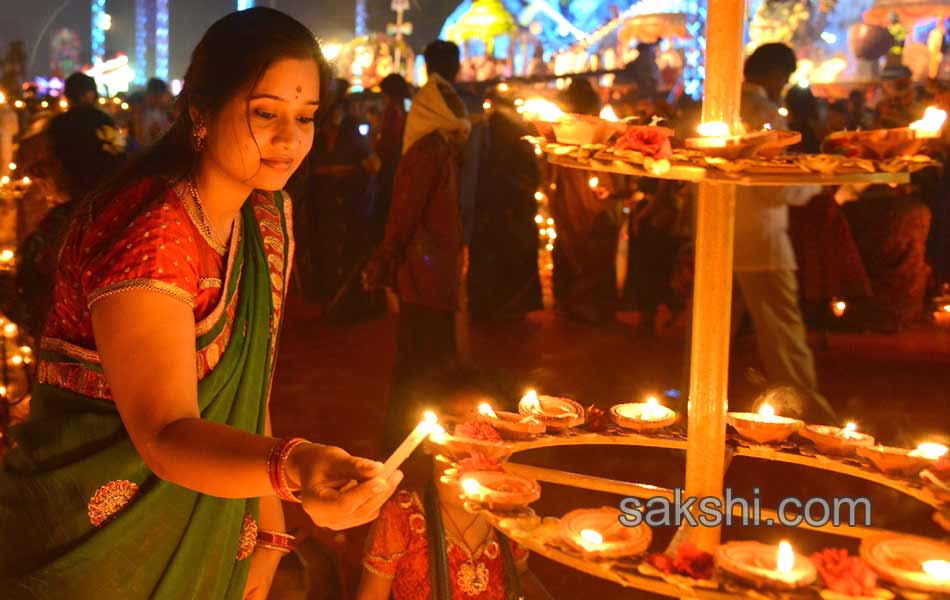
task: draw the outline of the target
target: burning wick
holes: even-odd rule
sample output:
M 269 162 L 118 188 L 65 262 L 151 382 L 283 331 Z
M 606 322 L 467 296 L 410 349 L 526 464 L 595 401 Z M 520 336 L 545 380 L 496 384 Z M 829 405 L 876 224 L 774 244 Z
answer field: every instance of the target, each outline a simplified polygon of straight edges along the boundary
M 461 481 L 461 486 L 466 496 L 471 497 L 478 497 L 479 501 L 483 499 L 482 486 L 476 479 L 468 478 Z
M 940 582 L 946 582 L 950 581 L 950 562 L 943 560 L 926 560 L 921 565 L 922 569 L 927 575 Z
M 779 543 L 776 562 L 776 568 L 778 572 L 784 575 L 788 575 L 793 571 L 795 563 L 795 555 L 791 545 L 786 541 L 782 541 Z
M 923 118 L 910 124 L 910 128 L 915 130 L 917 137 L 938 137 L 941 130 L 947 117 L 947 113 L 944 111 L 932 106 L 926 109 Z
M 643 412 L 644 419 L 657 419 L 662 417 L 665 411 L 661 407 L 656 397 L 652 396 L 647 398 L 645 410 Z
M 541 412 L 541 408 L 538 396 L 535 390 L 529 390 L 522 398 L 521 402 L 524 404 L 525 409 L 534 412 L 539 413 Z
M 618 122 L 619 119 L 612 106 L 608 104 L 600 111 L 599 116 L 601 119 L 612 122 Z
M 557 122 L 563 119 L 564 114 L 558 106 L 546 100 L 539 98 L 526 100 L 523 106 L 524 110 L 523 115 L 530 120 L 536 120 L 546 122 Z
M 948 453 L 948 447 L 938 443 L 926 442 L 918 445 L 917 448 L 909 453 L 910 456 L 918 456 L 933 460 L 939 459 Z
M 480 415 L 486 416 L 494 419 L 498 418 L 496 414 L 493 410 L 491 406 L 487 403 L 481 403 L 478 407 L 478 411 Z
M 701 123 L 697 128 L 697 132 L 704 137 L 728 137 L 730 134 L 730 128 L 725 122 L 719 121 Z
M 847 309 L 847 303 L 842 300 L 834 300 L 831 305 L 833 314 L 838 318 L 842 317 L 845 313 Z
M 579 532 L 580 543 L 585 549 L 589 551 L 597 548 L 603 544 L 603 536 L 598 531 L 590 529 L 584 529 Z
M 380 476 L 385 479 L 389 477 L 413 452 L 422 442 L 427 437 L 431 434 L 444 435 L 444 430 L 438 424 L 436 415 L 430 411 L 424 412 L 424 419 L 417 425 L 402 443 L 385 462 Z
M 848 422 L 844 428 L 840 430 L 839 434 L 841 438 L 848 439 L 853 439 L 858 437 L 857 430 L 857 425 L 853 422 Z
M 758 411 L 758 413 L 762 418 L 763 421 L 768 422 L 776 417 L 776 412 L 774 408 L 767 402 L 763 402 Z
M 596 177 L 591 177 L 588 182 L 590 188 L 593 189 L 597 188 L 599 185 L 599 178 L 595 176 Z

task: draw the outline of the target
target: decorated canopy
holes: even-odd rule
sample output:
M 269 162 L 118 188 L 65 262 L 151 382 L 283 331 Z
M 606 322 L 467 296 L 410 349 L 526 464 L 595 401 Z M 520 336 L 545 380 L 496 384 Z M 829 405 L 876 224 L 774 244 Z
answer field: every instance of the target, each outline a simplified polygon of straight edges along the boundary
M 518 26 L 513 15 L 511 14 L 500 0 L 475 0 L 470 9 L 461 16 L 458 21 L 447 29 L 446 34 L 450 40 L 460 44 L 473 39 L 481 41 L 490 46 L 496 37 L 513 33 L 518 30 Z

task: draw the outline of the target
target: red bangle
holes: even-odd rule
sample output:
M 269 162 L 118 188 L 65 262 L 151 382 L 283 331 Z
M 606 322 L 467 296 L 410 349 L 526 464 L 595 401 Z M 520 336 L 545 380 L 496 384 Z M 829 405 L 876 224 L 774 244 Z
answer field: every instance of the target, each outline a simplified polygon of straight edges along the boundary
M 256 545 L 284 552 L 290 552 L 294 549 L 295 543 L 295 536 L 286 533 L 263 530 L 258 530 Z
M 290 502 L 301 503 L 301 500 L 295 497 L 287 479 L 286 470 L 286 461 L 291 451 L 297 446 L 308 441 L 302 438 L 290 438 L 281 440 L 273 447 L 268 459 L 268 471 L 271 484 L 277 495 L 280 499 Z

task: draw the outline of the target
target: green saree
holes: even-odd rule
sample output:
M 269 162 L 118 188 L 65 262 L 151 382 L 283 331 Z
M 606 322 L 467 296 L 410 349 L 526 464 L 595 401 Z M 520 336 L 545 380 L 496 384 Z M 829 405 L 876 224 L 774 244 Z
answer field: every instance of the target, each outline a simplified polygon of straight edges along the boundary
M 136 452 L 112 402 L 46 383 L 34 386 L 31 416 L 11 432 L 16 445 L 6 456 L 0 475 L 0 597 L 11 599 L 93 598 L 226 599 L 242 597 L 250 560 L 237 558 L 247 515 L 257 520 L 258 499 L 223 499 L 195 492 L 156 478 Z M 245 204 L 241 213 L 241 237 L 232 243 L 221 302 L 229 308 L 212 312 L 208 326 L 198 328 L 196 347 L 199 351 L 213 344 L 221 344 L 197 389 L 202 418 L 259 434 L 264 431 L 283 293 L 292 253 L 289 216 L 283 195 L 257 192 Z M 99 363 L 55 347 L 44 347 L 39 355 L 41 363 L 77 365 L 101 376 Z

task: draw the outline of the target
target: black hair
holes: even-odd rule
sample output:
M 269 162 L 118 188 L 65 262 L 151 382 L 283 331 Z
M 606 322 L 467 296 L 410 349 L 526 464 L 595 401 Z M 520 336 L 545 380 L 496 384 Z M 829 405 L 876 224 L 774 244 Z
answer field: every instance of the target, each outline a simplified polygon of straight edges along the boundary
M 146 89 L 147 93 L 152 94 L 163 94 L 168 91 L 168 87 L 167 83 L 163 80 L 158 78 L 152 78 L 147 81 Z
M 197 108 L 208 119 L 216 114 L 246 86 L 256 84 L 271 64 L 285 58 L 313 59 L 319 70 L 321 102 L 329 92 L 329 70 L 315 37 L 305 26 L 285 13 L 267 7 L 256 7 L 231 13 L 212 24 L 193 51 L 182 89 L 176 100 L 177 118 L 165 134 L 103 187 L 90 197 L 90 213 L 97 213 L 123 190 L 143 179 L 154 177 L 163 179 L 168 185 L 157 186 L 155 198 L 159 197 L 168 187 L 190 175 L 197 163 L 198 154 L 193 143 L 194 124 L 190 108 Z M 146 210 L 150 203 L 146 201 L 142 210 Z
M 391 73 L 382 80 L 379 85 L 382 93 L 398 101 L 412 97 L 409 86 L 405 79 L 400 75 L 395 73 Z
M 589 115 L 598 115 L 601 108 L 601 99 L 591 84 L 586 78 L 581 77 L 577 77 L 572 80 L 570 84 L 563 94 L 563 101 L 566 106 L 568 112 Z
M 98 94 L 96 82 L 92 77 L 80 72 L 77 72 L 70 75 L 66 80 L 64 86 L 64 94 L 70 103 L 77 104 L 90 92 L 97 96 Z
M 802 88 L 799 86 L 793 86 L 786 95 L 786 105 L 791 117 L 796 120 L 818 119 L 819 115 L 819 105 L 817 100 L 810 88 Z
M 781 72 L 790 75 L 797 70 L 797 59 L 795 53 L 788 45 L 776 42 L 764 44 L 755 49 L 751 55 L 747 58 L 744 67 L 744 75 L 747 80 L 777 72 Z
M 458 75 L 460 68 L 460 49 L 455 43 L 443 40 L 435 40 L 427 45 L 423 53 L 428 74 L 438 74 L 450 83 L 454 83 Z

